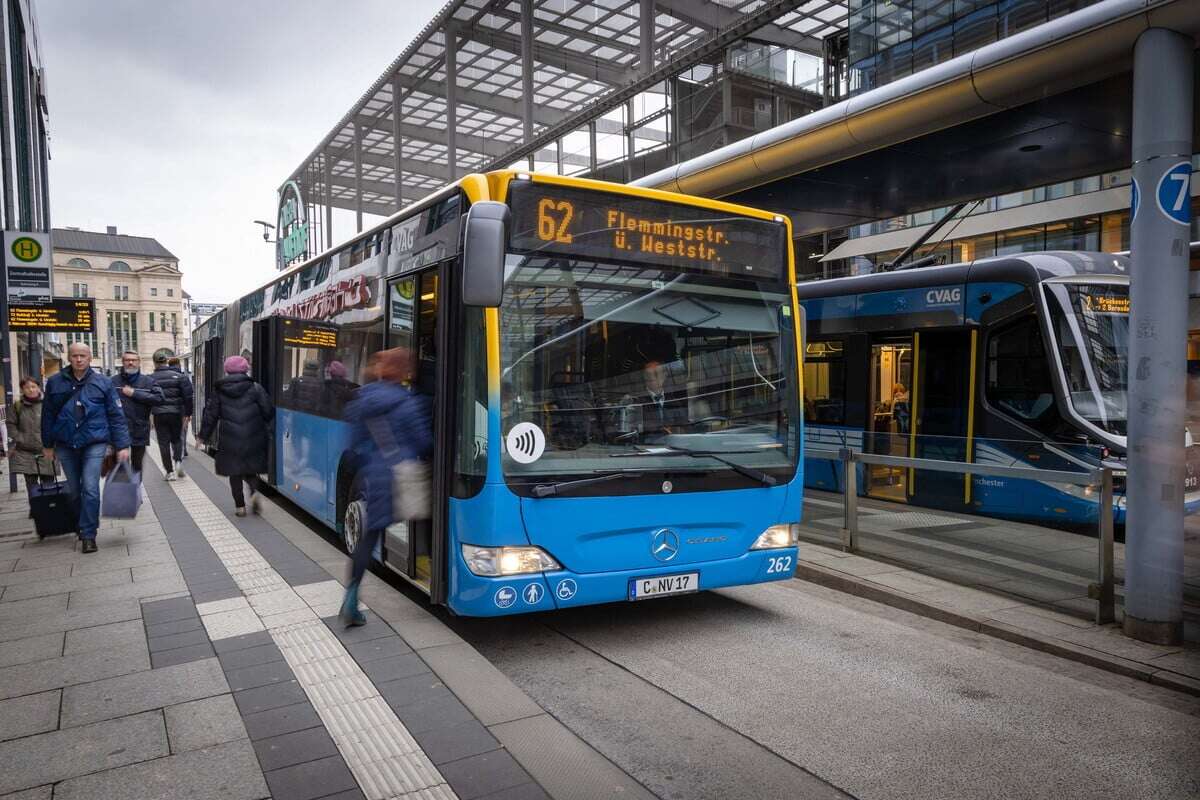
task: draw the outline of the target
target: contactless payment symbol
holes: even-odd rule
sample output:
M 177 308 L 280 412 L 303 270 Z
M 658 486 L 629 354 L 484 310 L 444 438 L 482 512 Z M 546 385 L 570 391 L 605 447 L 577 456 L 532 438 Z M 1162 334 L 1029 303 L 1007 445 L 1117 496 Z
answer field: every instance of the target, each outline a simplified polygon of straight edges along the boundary
M 524 599 L 527 604 L 532 605 L 538 604 L 544 595 L 544 587 L 539 583 L 530 583 L 525 588 L 523 592 Z
M 543 431 L 535 424 L 528 422 L 522 422 L 510 429 L 505 440 L 507 450 L 511 458 L 518 463 L 527 464 L 537 461 L 545 451 L 545 437 Z
M 1190 193 L 1191 167 L 1190 161 L 1180 161 L 1165 172 L 1159 180 L 1156 194 L 1159 208 L 1166 216 L 1176 223 L 1187 226 L 1191 224 Z
M 40 243 L 34 239 L 29 237 L 18 237 L 13 241 L 10 249 L 14 257 L 24 262 L 32 262 L 37 260 L 41 257 L 42 251 L 42 247 Z
M 510 586 L 503 586 L 497 590 L 494 596 L 495 605 L 499 608 L 506 609 L 512 606 L 515 602 L 517 598 L 517 594 L 514 588 Z
M 577 585 L 574 580 L 569 578 L 561 581 L 557 584 L 556 591 L 557 598 L 564 601 L 572 599 L 577 594 Z

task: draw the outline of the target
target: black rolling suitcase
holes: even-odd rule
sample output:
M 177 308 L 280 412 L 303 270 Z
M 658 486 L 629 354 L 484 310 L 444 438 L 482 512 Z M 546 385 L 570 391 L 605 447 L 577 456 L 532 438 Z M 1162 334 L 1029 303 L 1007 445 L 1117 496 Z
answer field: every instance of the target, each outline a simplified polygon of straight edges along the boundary
M 41 538 L 77 533 L 78 528 L 78 503 L 68 490 L 67 481 L 40 477 L 30 492 L 31 512 L 34 520 L 36 534 Z

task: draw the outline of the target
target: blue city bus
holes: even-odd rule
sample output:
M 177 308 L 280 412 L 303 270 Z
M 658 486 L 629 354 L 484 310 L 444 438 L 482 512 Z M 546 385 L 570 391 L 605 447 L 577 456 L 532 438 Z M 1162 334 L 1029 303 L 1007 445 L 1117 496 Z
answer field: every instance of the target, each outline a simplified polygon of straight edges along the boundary
M 366 501 L 343 410 L 363 381 L 370 354 L 385 348 L 408 347 L 418 365 L 413 387 L 431 398 L 435 447 L 430 466 L 433 519 L 390 526 L 376 554 L 379 561 L 460 615 L 495 616 L 606 602 L 638 600 L 788 578 L 794 575 L 803 481 L 799 327 L 789 222 L 785 217 L 716 201 L 580 179 L 498 172 L 465 177 L 334 250 L 309 260 L 238 300 L 196 329 L 194 357 L 198 402 L 202 402 L 228 354 L 244 355 L 278 407 L 268 480 L 277 491 L 333 530 L 352 548 L 364 532 Z
M 808 321 L 803 380 L 807 445 L 816 451 L 848 447 L 859 452 L 1086 472 L 1104 461 L 1119 463 L 1126 451 L 1126 386 L 1129 325 L 1129 259 L 1104 253 L 1045 252 L 984 259 L 969 263 L 910 269 L 800 284 L 797 290 Z M 1097 490 L 1030 480 L 858 465 L 860 494 L 903 503 L 1035 522 L 1095 526 L 1099 516 Z M 841 491 L 843 476 L 840 461 L 807 458 L 804 471 L 807 487 Z M 1188 437 L 1187 506 L 1189 513 L 1200 507 L 1200 450 Z M 1115 477 L 1115 522 L 1124 524 L 1124 479 Z

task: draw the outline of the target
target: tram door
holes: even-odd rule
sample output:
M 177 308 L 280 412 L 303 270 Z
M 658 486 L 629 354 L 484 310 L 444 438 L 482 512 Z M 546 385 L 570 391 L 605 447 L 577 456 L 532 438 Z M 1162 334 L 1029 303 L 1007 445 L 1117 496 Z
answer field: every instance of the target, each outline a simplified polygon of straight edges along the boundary
M 198 434 L 202 423 L 203 410 L 208 398 L 215 391 L 214 387 L 217 380 L 223 377 L 223 361 L 224 357 L 223 342 L 222 337 L 214 337 L 207 340 L 197 349 L 201 355 L 198 366 L 199 388 L 194 397 L 195 411 L 192 422 L 193 434 Z M 215 441 L 208 443 L 214 447 L 219 446 L 219 442 Z M 214 436 L 219 439 L 219 430 Z
M 912 418 L 910 395 L 912 387 L 912 340 L 875 341 L 871 346 L 868 418 L 868 430 L 865 448 L 870 453 L 894 456 L 907 456 Z M 892 501 L 903 502 L 907 500 L 907 471 L 899 468 L 870 464 L 866 468 L 866 491 L 869 495 Z
M 444 263 L 432 269 L 399 277 L 389 282 L 387 293 L 387 323 L 386 348 L 406 348 L 412 352 L 415 371 L 411 388 L 430 399 L 433 420 L 434 456 L 432 484 L 434 519 L 410 523 L 396 522 L 387 528 L 384 544 L 384 559 L 389 566 L 427 588 L 435 599 L 440 586 L 441 543 L 444 539 L 446 482 L 439 477 L 444 471 L 444 458 L 439 443 L 445 441 L 444 424 L 445 419 L 443 382 L 446 378 L 442 354 L 448 351 L 444 340 L 450 335 L 444 320 L 448 304 L 444 300 L 445 279 L 450 268 Z
M 280 380 L 280 370 L 282 359 L 281 334 L 280 330 L 281 318 L 271 317 L 266 319 L 255 321 L 252 330 L 251 377 L 263 387 L 274 406 L 278 407 L 279 401 L 278 395 Z M 267 480 L 272 485 L 278 485 L 278 479 L 275 442 L 273 436 L 268 449 L 268 463 Z
M 970 386 L 970 332 L 965 330 L 925 331 L 913 335 L 917 350 L 913 404 L 914 436 L 910 452 L 917 458 L 962 462 L 966 457 L 966 441 Z M 963 501 L 963 479 L 960 474 L 941 471 L 909 470 L 907 490 L 911 502 L 918 505 L 941 508 L 961 508 Z

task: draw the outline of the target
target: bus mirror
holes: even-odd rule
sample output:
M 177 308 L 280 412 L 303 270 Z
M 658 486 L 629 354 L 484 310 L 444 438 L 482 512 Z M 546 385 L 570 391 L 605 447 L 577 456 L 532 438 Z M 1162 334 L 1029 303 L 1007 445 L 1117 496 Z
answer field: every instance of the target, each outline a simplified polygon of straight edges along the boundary
M 472 307 L 499 307 L 502 297 L 504 268 L 509 219 L 509 210 L 506 204 L 492 201 L 480 201 L 471 205 L 466 218 L 463 257 L 463 304 Z

